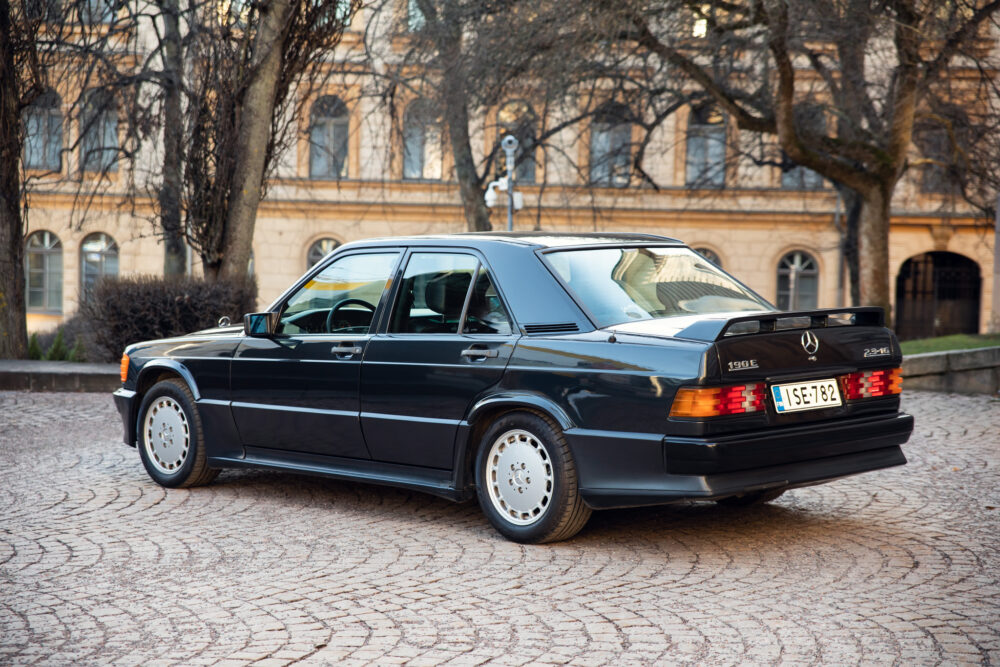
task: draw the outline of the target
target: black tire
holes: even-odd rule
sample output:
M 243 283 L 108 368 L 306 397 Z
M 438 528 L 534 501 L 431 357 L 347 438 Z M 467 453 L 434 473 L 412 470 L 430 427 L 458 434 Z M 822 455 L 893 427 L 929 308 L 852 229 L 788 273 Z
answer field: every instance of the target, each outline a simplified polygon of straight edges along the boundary
M 561 430 L 553 420 L 543 415 L 520 411 L 503 414 L 488 428 L 481 439 L 476 459 L 475 470 L 478 501 L 484 514 L 497 531 L 512 541 L 537 544 L 569 539 L 581 530 L 591 515 L 591 510 L 584 502 L 578 491 L 578 479 L 574 460 Z M 494 478 L 493 471 L 499 471 L 500 460 L 511 466 L 509 475 Z M 520 508 L 507 504 L 505 498 L 514 503 L 523 503 Z M 501 493 L 499 483 L 507 483 Z
M 786 489 L 780 488 L 753 492 L 741 495 L 723 498 L 716 501 L 719 505 L 734 508 L 748 507 L 760 505 L 773 501 L 782 495 Z
M 150 477 L 162 486 L 170 488 L 184 488 L 208 484 L 216 477 L 219 471 L 207 465 L 202 425 L 194 398 L 187 386 L 180 379 L 170 378 L 157 383 L 147 392 L 140 405 L 137 421 L 137 447 L 143 464 Z

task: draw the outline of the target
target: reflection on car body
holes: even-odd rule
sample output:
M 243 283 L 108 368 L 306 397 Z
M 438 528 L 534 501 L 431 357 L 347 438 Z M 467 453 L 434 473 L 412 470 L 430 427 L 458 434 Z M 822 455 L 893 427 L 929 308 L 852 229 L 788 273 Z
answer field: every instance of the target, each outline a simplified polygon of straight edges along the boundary
M 786 490 L 905 463 L 901 449 L 912 429 L 912 418 L 899 411 L 899 346 L 878 308 L 856 308 L 785 313 L 676 240 L 648 235 L 486 233 L 371 240 L 342 246 L 313 268 L 264 312 L 245 315 L 243 326 L 220 327 L 177 338 L 131 345 L 123 358 L 123 385 L 115 394 L 127 443 L 136 447 L 152 479 L 168 487 L 208 484 L 222 467 L 265 467 L 418 489 L 454 500 L 476 497 L 493 527 L 513 541 L 544 542 L 569 538 L 582 528 L 593 510 L 706 499 L 736 506 L 773 499 Z

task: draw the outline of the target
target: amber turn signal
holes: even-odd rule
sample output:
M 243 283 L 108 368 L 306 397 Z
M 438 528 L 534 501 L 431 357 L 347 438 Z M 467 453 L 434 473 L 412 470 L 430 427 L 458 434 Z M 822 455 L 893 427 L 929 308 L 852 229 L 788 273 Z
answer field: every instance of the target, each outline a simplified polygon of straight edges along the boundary
M 121 382 L 125 383 L 128 373 L 129 364 L 130 360 L 128 354 L 123 354 L 120 363 L 120 374 Z
M 683 387 L 678 390 L 671 408 L 670 417 L 692 417 L 696 418 L 722 416 L 757 412 L 764 409 L 764 385 L 759 383 L 722 387 Z

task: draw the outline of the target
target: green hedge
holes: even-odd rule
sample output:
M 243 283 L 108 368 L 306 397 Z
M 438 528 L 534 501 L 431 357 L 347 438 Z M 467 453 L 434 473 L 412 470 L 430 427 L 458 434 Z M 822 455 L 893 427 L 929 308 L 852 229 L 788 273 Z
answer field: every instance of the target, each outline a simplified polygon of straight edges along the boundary
M 174 336 L 215 326 L 221 316 L 228 316 L 234 324 L 241 322 L 243 314 L 255 310 L 257 289 L 254 279 L 206 281 L 190 278 L 166 278 L 151 276 L 137 276 L 126 278 L 106 278 L 98 282 L 89 298 L 81 308 L 81 314 L 88 323 L 95 345 L 88 355 L 94 360 L 117 361 L 127 345 L 141 341 Z

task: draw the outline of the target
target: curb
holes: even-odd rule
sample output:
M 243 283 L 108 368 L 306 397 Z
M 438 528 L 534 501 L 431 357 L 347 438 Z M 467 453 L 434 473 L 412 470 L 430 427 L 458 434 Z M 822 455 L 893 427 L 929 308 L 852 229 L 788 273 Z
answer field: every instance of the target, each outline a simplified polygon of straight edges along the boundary
M 903 361 L 904 390 L 922 390 L 968 394 L 996 394 L 1000 389 L 1000 347 L 987 347 L 970 349 L 907 355 Z
M 120 370 L 117 364 L 107 364 L 20 360 L 0 360 L 0 390 L 11 390 L 37 392 L 112 392 L 120 386 Z

